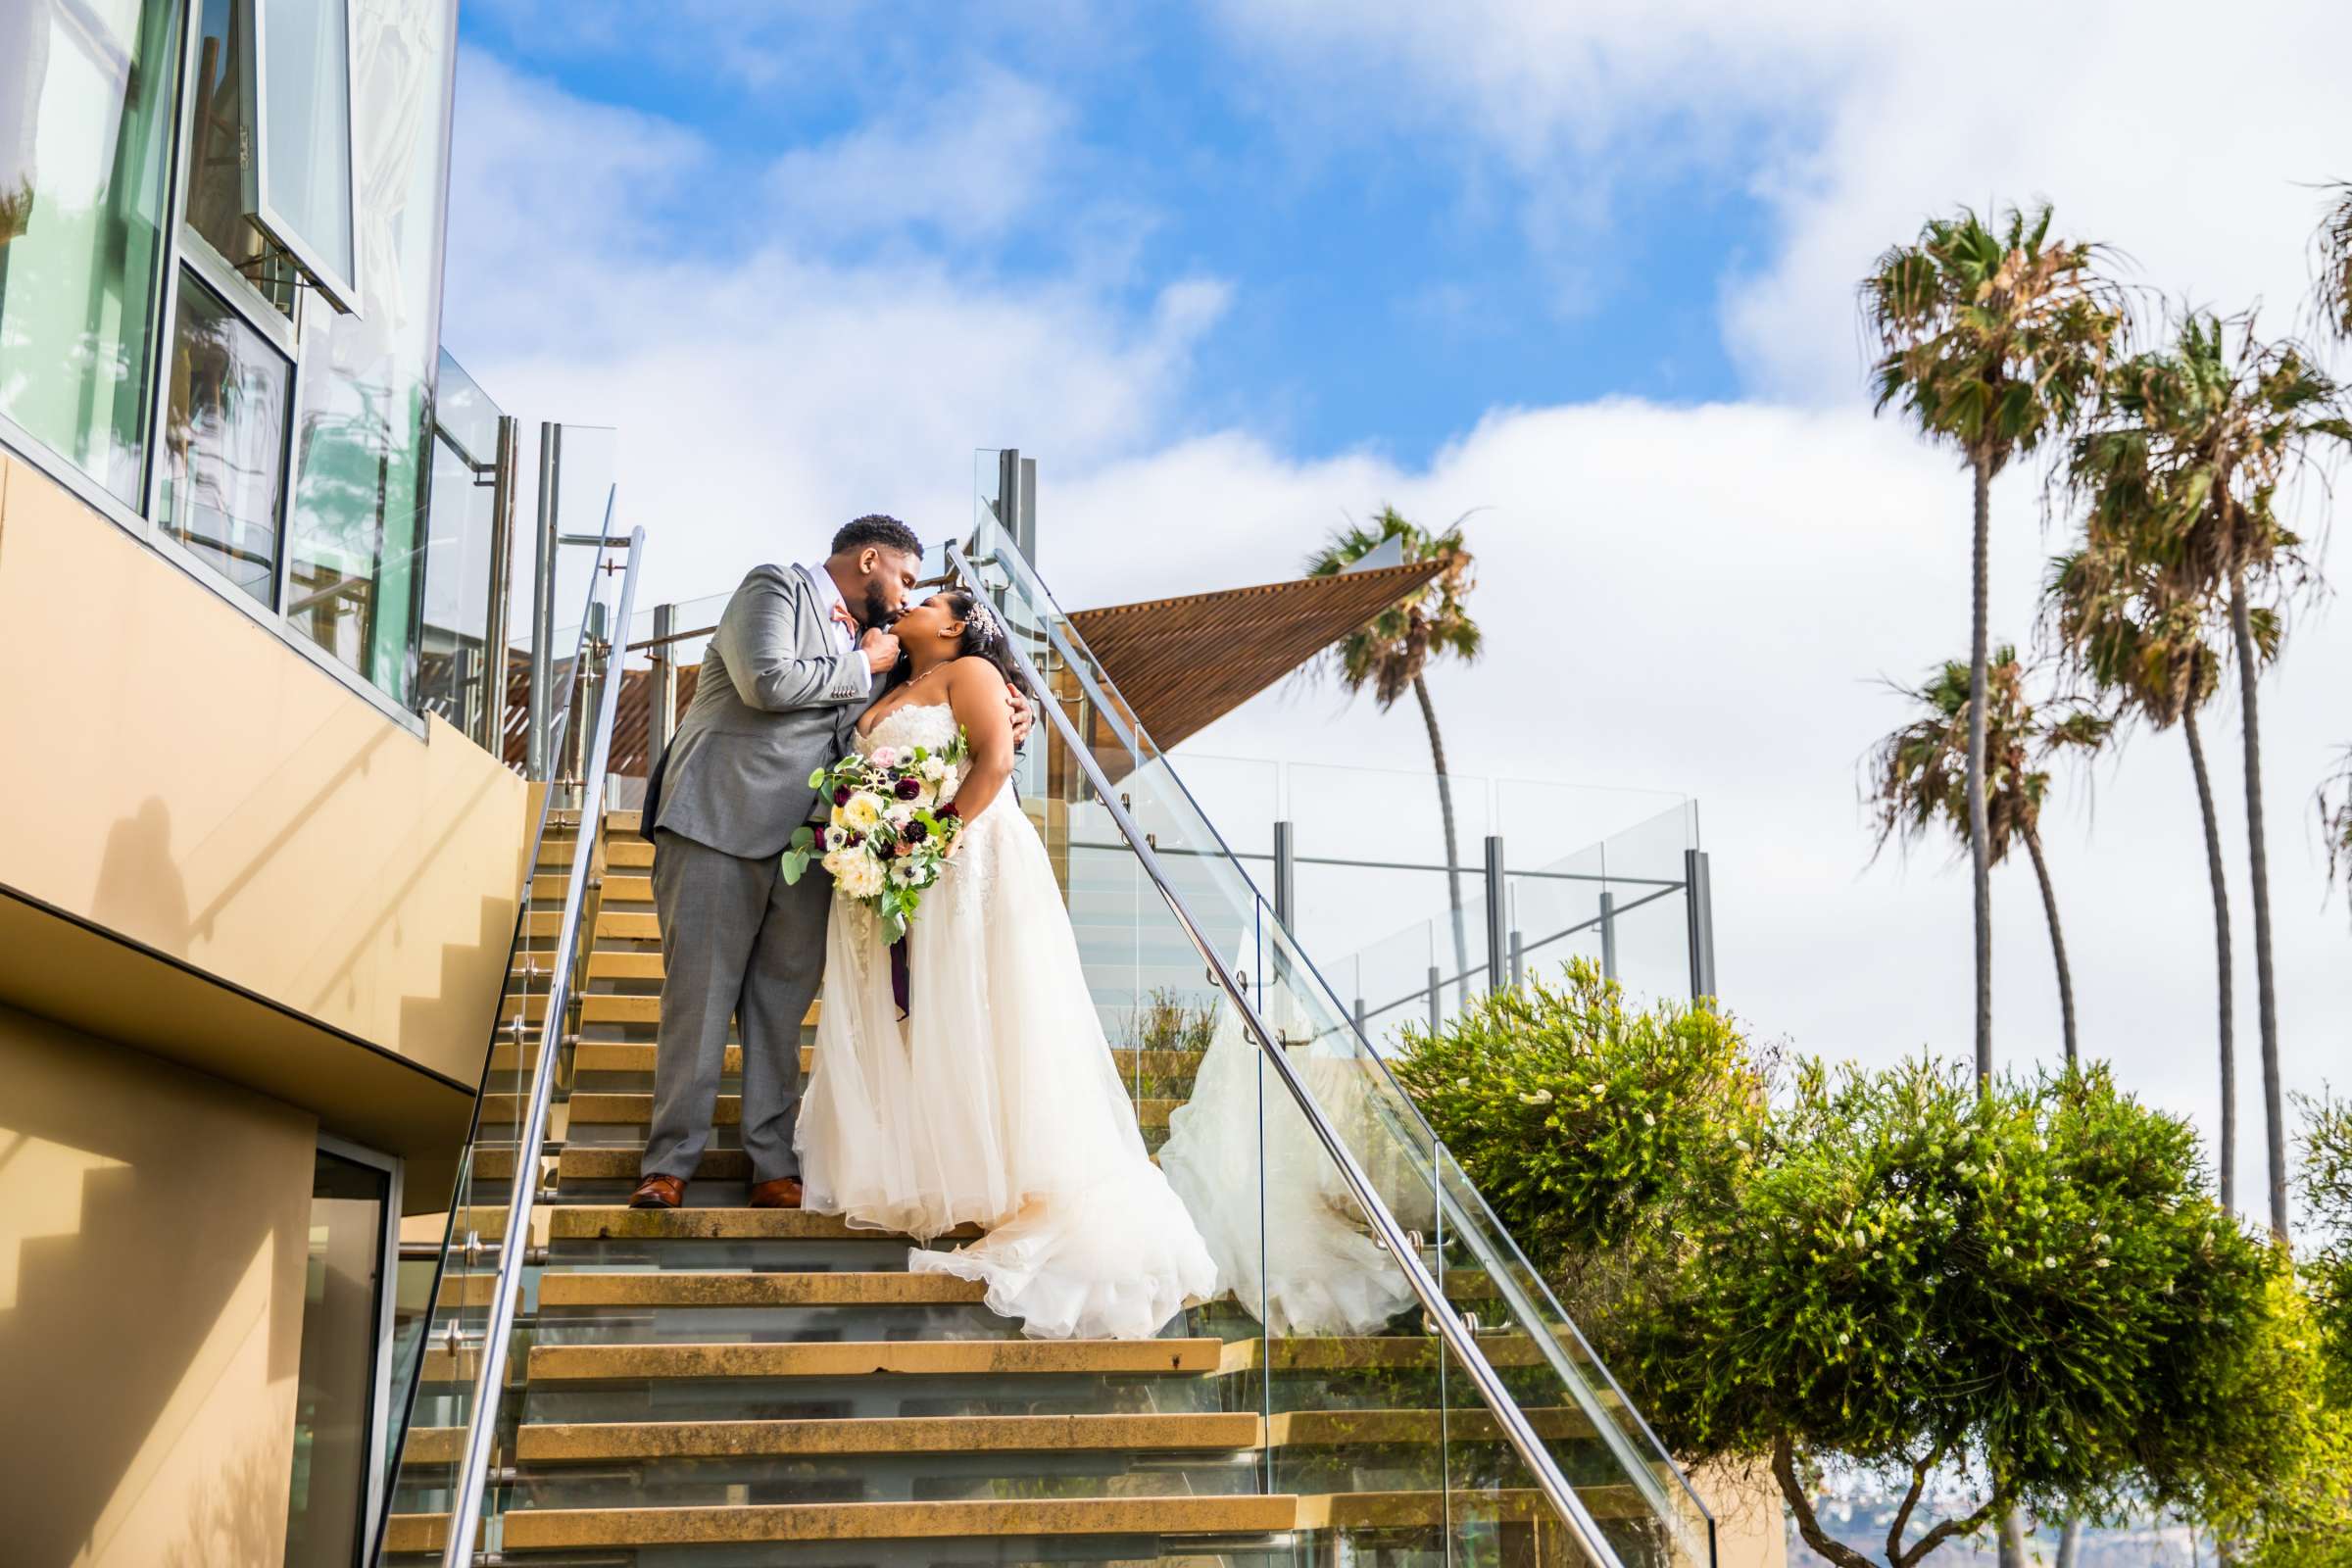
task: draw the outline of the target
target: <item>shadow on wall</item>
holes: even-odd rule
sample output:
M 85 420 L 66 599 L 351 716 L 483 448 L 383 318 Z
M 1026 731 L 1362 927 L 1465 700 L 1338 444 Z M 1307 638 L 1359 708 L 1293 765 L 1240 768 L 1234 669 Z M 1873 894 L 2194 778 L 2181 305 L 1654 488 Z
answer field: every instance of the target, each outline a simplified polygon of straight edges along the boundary
M 169 805 L 159 797 L 148 797 L 131 816 L 118 820 L 110 830 L 90 906 L 91 918 L 108 929 L 134 933 L 150 947 L 176 956 L 185 956 L 192 933 L 185 885 L 172 852 L 172 823 Z
M 77 1032 L 0 1006 L 0 1249 L 11 1255 L 15 1289 L 0 1321 L 0 1517 L 8 1521 L 7 1560 L 27 1565 L 276 1562 L 283 1539 L 316 1127 L 300 1112 Z

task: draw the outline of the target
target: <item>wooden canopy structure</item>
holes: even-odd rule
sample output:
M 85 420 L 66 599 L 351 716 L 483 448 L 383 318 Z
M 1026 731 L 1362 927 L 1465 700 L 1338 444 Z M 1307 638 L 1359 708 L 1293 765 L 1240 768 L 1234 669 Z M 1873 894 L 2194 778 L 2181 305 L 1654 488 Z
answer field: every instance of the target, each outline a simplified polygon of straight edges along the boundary
M 1292 672 L 1435 577 L 1444 564 L 1430 561 L 1071 612 L 1068 620 L 1101 662 L 1151 739 L 1161 749 L 1173 747 Z

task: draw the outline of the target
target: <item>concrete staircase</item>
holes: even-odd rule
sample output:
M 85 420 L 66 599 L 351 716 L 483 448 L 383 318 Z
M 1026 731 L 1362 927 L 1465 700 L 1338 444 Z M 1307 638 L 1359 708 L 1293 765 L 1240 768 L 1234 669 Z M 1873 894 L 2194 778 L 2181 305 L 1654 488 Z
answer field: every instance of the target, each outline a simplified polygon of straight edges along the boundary
M 483 1545 L 511 1563 L 636 1565 L 1373 1562 L 1410 1568 L 1472 1560 L 1530 1565 L 1583 1560 L 1417 1311 L 1371 1338 L 1270 1340 L 1229 1301 L 1194 1308 L 1151 1342 L 1034 1342 L 985 1308 L 976 1284 L 906 1271 L 906 1239 L 848 1228 L 834 1216 L 748 1208 L 731 1081 L 685 1209 L 628 1210 L 649 1107 L 662 958 L 648 875 L 652 855 L 631 812 L 610 815 L 578 1037 L 566 1055 L 531 1244 L 541 1250 L 517 1324 Z M 473 1366 L 463 1346 L 425 1353 L 420 1396 L 395 1494 L 384 1562 L 416 1562 L 441 1551 L 461 1430 L 431 1423 Z M 1143 1125 L 1155 1148 L 1201 1055 L 1114 1040 Z M 1667 1561 L 1640 1494 L 1596 1461 L 1586 1504 L 1620 1534 L 1625 1561 Z M 458 1227 L 499 1242 L 513 1145 L 477 1155 L 482 1184 Z M 530 943 L 550 942 L 575 837 L 550 833 Z M 528 1087 L 514 1040 L 501 1036 L 483 1125 L 513 1120 Z M 1535 1343 L 1498 1334 L 1484 1344 L 1498 1369 L 1526 1368 L 1530 1404 L 1561 1403 Z M 1565 1462 L 1599 1445 L 1585 1412 L 1538 1407 L 1530 1413 Z M 487 1299 L 490 1269 L 444 1278 L 442 1301 Z M 507 1017 L 535 1022 L 545 982 L 508 999 Z M 1472 1310 L 1490 1282 L 1454 1269 L 1448 1291 Z M 813 1041 L 814 1009 L 804 1026 L 803 1070 Z

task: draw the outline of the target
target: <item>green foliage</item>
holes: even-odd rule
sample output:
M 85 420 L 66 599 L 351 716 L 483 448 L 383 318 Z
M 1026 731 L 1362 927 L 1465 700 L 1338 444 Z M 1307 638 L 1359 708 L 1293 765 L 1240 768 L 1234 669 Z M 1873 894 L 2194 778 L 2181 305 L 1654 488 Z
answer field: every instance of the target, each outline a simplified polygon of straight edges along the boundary
M 2319 1242 L 2305 1266 L 2326 1349 L 2334 1401 L 2352 1412 L 2352 1103 L 2324 1096 L 2298 1099 L 2306 1119 L 2297 1180 L 2307 1227 Z
M 1917 1061 L 1881 1073 L 1804 1062 L 1782 1105 L 1731 1021 L 1708 1006 L 1633 1009 L 1586 964 L 1560 979 L 1480 1002 L 1439 1034 L 1410 1034 L 1397 1075 L 1675 1451 L 1692 1460 L 1769 1455 L 1802 1528 L 1813 1524 L 1805 1477 L 1838 1460 L 1885 1473 L 1911 1495 L 1885 1559 L 1905 1565 L 2019 1504 L 2052 1516 L 2159 1508 L 2228 1523 L 2235 1540 L 2307 1549 L 2325 1539 L 2345 1429 L 2319 1392 L 2324 1336 L 2284 1258 L 2213 1203 L 2192 1130 L 2120 1093 L 2104 1068 L 1982 1085 L 1967 1068 Z M 1975 1480 L 1983 1506 L 1941 1524 L 1910 1523 L 1928 1480 L 1957 1467 Z M 1847 1565 L 1870 1561 L 1840 1545 L 1827 1554 Z
M 1162 987 L 1151 992 L 1142 1004 L 1130 1012 L 1125 1033 L 1126 1043 L 1139 1050 L 1204 1053 L 1213 1039 L 1218 1013 L 1214 1003 L 1197 1005 L 1187 1001 L 1185 993 L 1173 988 Z
M 1733 1021 L 1706 1004 L 1629 1009 L 1620 987 L 1579 958 L 1553 984 L 1539 980 L 1475 1002 L 1436 1036 L 1410 1027 L 1395 1072 L 1508 1229 L 1547 1271 L 1571 1275 L 1608 1250 L 1670 1248 L 1693 1206 L 1727 1203 L 1766 1134 L 1766 1086 Z
M 2110 349 L 2126 324 L 2120 301 L 2096 270 L 2097 250 L 2089 245 L 2050 241 L 2051 211 L 2046 205 L 2031 213 L 2012 209 L 1996 230 L 1971 210 L 1926 222 L 1915 242 L 1886 251 L 1860 288 L 1865 324 L 1880 350 L 1871 376 L 1878 408 L 1900 404 L 1925 433 L 1951 441 L 1986 471 L 1997 472 L 2012 456 L 2070 426 L 2095 399 Z

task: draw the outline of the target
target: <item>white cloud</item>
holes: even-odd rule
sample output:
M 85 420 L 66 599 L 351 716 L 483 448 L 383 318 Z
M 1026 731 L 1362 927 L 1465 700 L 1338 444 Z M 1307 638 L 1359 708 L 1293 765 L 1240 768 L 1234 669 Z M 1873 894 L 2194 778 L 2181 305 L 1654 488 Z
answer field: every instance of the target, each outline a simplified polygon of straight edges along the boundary
M 830 141 L 790 150 L 774 163 L 767 178 L 779 229 L 814 239 L 863 237 L 918 223 L 958 244 L 997 236 L 1028 215 L 1052 179 L 1071 117 L 1063 104 L 1033 84 L 994 68 L 981 68 L 952 95 L 915 100 L 902 112 L 869 122 Z
M 1138 304 L 1086 271 L 1016 286 L 911 247 L 859 267 L 822 259 L 783 230 L 707 236 L 683 225 L 711 172 L 712 150 L 664 122 L 582 104 L 468 53 L 463 77 L 447 338 L 493 394 L 517 413 L 619 424 L 624 514 L 650 528 L 651 599 L 723 592 L 749 563 L 808 554 L 837 519 L 880 507 L 943 535 L 969 516 L 973 447 L 1017 443 L 1043 459 L 1043 565 L 1067 604 L 1106 603 L 1284 576 L 1340 517 L 1392 501 L 1421 518 L 1473 517 L 1491 653 L 1477 670 L 1441 670 L 1432 681 L 1459 771 L 1694 793 L 1715 865 L 1721 980 L 1740 1012 L 1808 1050 L 1880 1061 L 1921 1047 L 1966 1050 L 1968 881 L 1930 857 L 1872 868 L 1855 794 L 1857 760 L 1900 712 L 1875 677 L 1905 677 L 1965 647 L 1965 488 L 1948 460 L 1845 404 L 1666 409 L 1631 401 L 1493 413 L 1424 468 L 1402 469 L 1368 450 L 1301 463 L 1246 434 L 1192 426 L 1190 354 L 1225 306 L 1228 284 L 1197 279 Z M 2094 818 L 2081 778 L 2065 779 L 2050 851 L 2076 959 L 2085 1047 L 2167 1106 L 2211 1105 L 2211 938 L 2193 801 L 2178 740 L 2144 737 L 2098 778 Z M 2341 907 L 2325 913 L 2307 793 L 2345 735 L 2335 680 L 2352 650 L 2342 619 L 2313 616 L 2268 690 L 2266 758 L 2290 1081 L 2316 1087 L 2352 1001 Z M 1853 374 L 1846 246 L 1871 250 L 1909 220 L 1834 194 L 1785 204 L 1812 261 L 1772 265 L 1734 301 L 1785 298 L 1751 336 L 1761 377 L 1795 388 Z M 1418 723 L 1293 691 L 1265 697 L 1203 734 L 1192 750 L 1425 767 Z M 1998 879 L 1997 1009 L 2003 1057 L 2056 1056 L 2055 992 L 2031 878 L 2022 866 Z M 1725 41 L 1670 14 L 1639 78 L 1666 92 L 1686 57 L 1804 73 L 1882 45 L 1801 28 L 1791 49 L 1762 24 Z M 2026 637 L 2041 554 L 2029 475 L 1998 492 L 1995 630 Z M 2245 1194 L 2256 1197 L 2260 1151 L 2250 970 L 2240 969 Z M 1483 96 L 1503 116 L 1534 34 L 1485 49 Z M 1361 835 L 1434 836 L 1434 823 L 1354 801 L 1332 815 Z M 1899 204 L 1899 179 L 1838 166 L 1806 185 Z M 1558 69 L 1567 84 L 1614 81 L 1604 33 Z M 2295 253 L 2299 226 L 2214 243 L 2216 257 Z M 2216 717 L 2213 742 L 2238 867 L 2230 724 Z M 2072 199 L 2122 240 L 2132 191 Z M 1905 146 L 1933 136 L 1948 92 L 1886 134 Z M 2234 888 L 2241 958 L 2251 950 L 2241 876 Z M 2097 146 L 2052 152 L 2069 167 L 2096 167 Z M 2181 221 L 2164 231 L 2180 255 L 2200 242 Z M 1606 135 L 1567 119 L 1544 136 Z M 697 234 L 684 256 L 647 243 Z M 1949 201 L 1955 172 L 1918 205 Z
M 1354 131 L 1334 106 L 1357 106 L 1369 81 L 1430 127 L 1469 131 L 1518 171 L 1531 236 L 1573 272 L 1579 253 L 1608 246 L 1610 202 L 1621 186 L 1697 169 L 1762 202 L 1775 241 L 1753 272 L 1725 279 L 1726 339 L 1756 391 L 1812 400 L 1859 396 L 1852 287 L 1877 253 L 1953 204 L 2052 200 L 2068 232 L 2112 243 L 2137 262 L 2135 279 L 2229 311 L 2264 299 L 2277 328 L 2288 325 L 2308 282 L 2305 243 L 2319 213 L 2311 183 L 2339 173 L 2345 124 L 2339 64 L 2352 50 L 2352 10 L 2328 0 L 2255 0 L 2221 21 L 2196 0 L 2090 0 L 2063 6 L 2005 0 L 1972 11 L 1964 27 L 1930 7 L 1802 2 L 1559 5 L 1488 0 L 1469 9 L 1313 0 L 1265 5 L 1237 0 L 1222 9 L 1231 33 L 1272 73 L 1314 75 L 1325 90 L 1276 99 L 1338 135 Z

